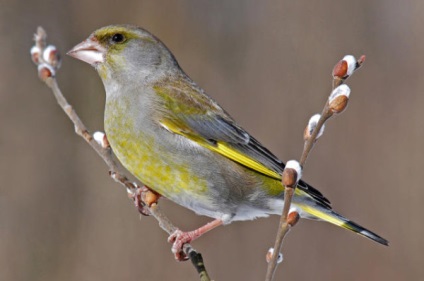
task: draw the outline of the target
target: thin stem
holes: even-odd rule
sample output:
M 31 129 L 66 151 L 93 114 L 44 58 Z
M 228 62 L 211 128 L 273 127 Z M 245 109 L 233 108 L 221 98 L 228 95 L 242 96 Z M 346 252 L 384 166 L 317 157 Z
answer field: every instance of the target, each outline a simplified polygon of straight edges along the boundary
M 317 139 L 317 137 L 321 129 L 325 123 L 332 115 L 329 109 L 329 107 L 328 102 L 327 102 L 322 112 L 319 120 L 310 137 L 306 140 L 304 144 L 304 148 L 299 162 L 302 168 L 304 166 L 309 155 L 311 151 L 314 146 Z
M 277 232 L 277 236 L 274 245 L 274 251 L 270 261 L 269 260 L 265 281 L 272 281 L 274 277 L 277 266 L 277 262 L 278 256 L 281 250 L 284 238 L 289 231 L 291 226 L 287 221 L 288 215 L 290 208 L 291 203 L 294 192 L 294 188 L 286 187 L 284 194 L 284 205 L 282 214 L 280 217 L 279 227 Z

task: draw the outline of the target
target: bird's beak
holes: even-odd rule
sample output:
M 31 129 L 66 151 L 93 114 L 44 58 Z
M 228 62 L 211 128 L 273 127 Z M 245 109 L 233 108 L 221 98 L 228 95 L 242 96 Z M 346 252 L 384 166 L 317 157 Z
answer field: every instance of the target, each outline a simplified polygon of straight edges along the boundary
M 75 58 L 85 62 L 93 66 L 94 66 L 100 63 L 103 63 L 105 59 L 106 49 L 100 44 L 96 38 L 91 37 L 72 48 L 67 54 Z

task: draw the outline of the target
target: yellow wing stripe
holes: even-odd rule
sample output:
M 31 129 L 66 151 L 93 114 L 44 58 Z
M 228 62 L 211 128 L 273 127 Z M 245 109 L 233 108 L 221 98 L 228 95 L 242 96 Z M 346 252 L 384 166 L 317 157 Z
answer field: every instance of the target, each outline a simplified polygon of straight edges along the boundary
M 187 138 L 208 149 L 218 153 L 253 170 L 281 181 L 281 175 L 265 166 L 257 161 L 243 154 L 235 149 L 224 143 L 219 141 L 215 144 L 211 144 L 202 138 L 192 134 L 183 132 L 184 129 L 176 125 L 172 122 L 166 121 L 162 121 L 163 126 L 174 133 L 181 135 Z
M 271 170 L 265 166 L 249 157 L 230 147 L 224 143 L 218 142 L 216 146 L 210 145 L 211 149 L 225 156 L 226 157 L 243 165 L 258 172 L 276 179 L 280 180 L 281 176 L 276 172 Z

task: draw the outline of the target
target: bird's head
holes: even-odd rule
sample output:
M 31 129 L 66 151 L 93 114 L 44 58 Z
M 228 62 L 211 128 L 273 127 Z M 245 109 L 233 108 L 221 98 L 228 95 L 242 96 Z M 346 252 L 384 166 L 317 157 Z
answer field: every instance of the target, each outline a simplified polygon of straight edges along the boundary
M 125 83 L 136 80 L 150 79 L 154 80 L 160 78 L 160 76 L 169 72 L 176 71 L 179 67 L 173 56 L 163 43 L 154 36 L 145 30 L 134 26 L 126 25 L 111 25 L 99 29 L 94 32 L 85 40 L 70 50 L 67 54 L 91 65 L 97 70 L 104 83 L 107 84 L 109 80 L 114 80 L 114 82 L 123 82 Z

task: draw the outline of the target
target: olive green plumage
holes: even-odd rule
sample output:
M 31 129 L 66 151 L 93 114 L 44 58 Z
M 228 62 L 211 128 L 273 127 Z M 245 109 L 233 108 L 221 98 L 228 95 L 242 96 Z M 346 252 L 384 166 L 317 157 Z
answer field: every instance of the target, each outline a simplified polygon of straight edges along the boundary
M 238 220 L 248 220 L 273 214 L 281 214 L 284 190 L 280 181 L 284 164 L 275 156 L 242 128 L 214 101 L 183 72 L 172 54 L 161 41 L 148 32 L 140 28 L 126 25 L 113 25 L 96 30 L 88 39 L 73 49 L 70 54 L 94 66 L 102 79 L 106 91 L 105 130 L 113 151 L 124 166 L 147 186 L 173 201 L 194 211 L 199 214 L 222 220 L 226 223 Z M 301 217 L 323 220 L 351 230 L 386 245 L 386 240 L 337 214 L 331 208 L 329 202 L 320 192 L 301 181 L 294 197 L 294 207 L 298 209 Z

